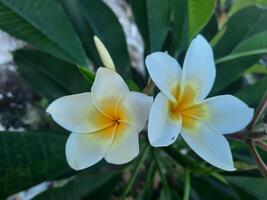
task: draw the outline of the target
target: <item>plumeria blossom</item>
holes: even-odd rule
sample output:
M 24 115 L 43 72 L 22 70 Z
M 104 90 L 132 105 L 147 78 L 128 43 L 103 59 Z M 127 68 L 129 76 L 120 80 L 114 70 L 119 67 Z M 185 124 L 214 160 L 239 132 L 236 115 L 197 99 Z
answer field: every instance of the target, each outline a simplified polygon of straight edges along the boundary
M 135 92 L 130 92 L 126 84 L 120 76 L 113 70 L 105 68 L 99 68 L 96 73 L 96 77 L 90 92 L 61 97 L 50 104 L 47 110 L 55 121 L 64 128 L 72 132 L 67 141 L 65 151 L 68 164 L 75 170 L 80 170 L 93 165 L 103 158 L 109 163 L 118 164 L 123 164 L 129 162 L 139 154 L 139 148 L 138 133 L 143 129 L 146 123 L 150 108 L 153 102 L 153 98 L 141 93 Z
M 146 59 L 146 66 L 153 81 L 161 91 L 156 97 L 150 112 L 148 124 L 148 134 L 151 145 L 155 147 L 167 146 L 173 143 L 177 138 L 180 132 L 182 137 L 186 142 L 198 155 L 211 164 L 221 169 L 230 171 L 235 169 L 233 164 L 233 160 L 228 142 L 222 134 L 232 133 L 244 128 L 252 118 L 253 110 L 236 97 L 229 95 L 225 95 L 217 96 L 205 99 L 209 93 L 214 83 L 216 73 L 214 59 L 212 49 L 203 36 L 199 35 L 192 41 L 185 57 L 184 64 L 182 69 L 176 60 L 166 53 L 160 52 L 151 53 Z

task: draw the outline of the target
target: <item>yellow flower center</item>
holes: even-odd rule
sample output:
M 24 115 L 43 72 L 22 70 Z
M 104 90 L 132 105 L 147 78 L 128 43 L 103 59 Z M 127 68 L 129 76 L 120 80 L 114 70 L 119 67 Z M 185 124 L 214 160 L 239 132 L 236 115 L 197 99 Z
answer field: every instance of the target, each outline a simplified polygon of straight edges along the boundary
M 127 128 L 128 124 L 127 118 L 126 111 L 122 105 L 121 105 L 119 100 L 115 98 L 107 98 L 96 104 L 95 102 L 95 108 L 96 108 L 94 113 L 90 112 L 90 123 L 94 124 L 95 127 L 100 127 L 98 132 L 99 136 L 104 137 L 112 137 L 113 135 L 116 137 L 120 136 L 125 130 Z
M 183 92 L 182 90 L 181 92 L 181 88 L 179 85 L 175 87 L 172 91 L 172 95 L 176 98 L 176 102 L 169 102 L 169 110 L 171 118 L 175 119 L 179 119 L 180 115 L 182 118 L 182 123 L 184 128 L 193 128 L 197 125 L 195 119 L 204 117 L 206 114 L 206 110 L 205 105 L 200 104 L 196 104 L 196 98 L 198 94 L 198 91 L 196 86 L 187 84 L 184 88 Z

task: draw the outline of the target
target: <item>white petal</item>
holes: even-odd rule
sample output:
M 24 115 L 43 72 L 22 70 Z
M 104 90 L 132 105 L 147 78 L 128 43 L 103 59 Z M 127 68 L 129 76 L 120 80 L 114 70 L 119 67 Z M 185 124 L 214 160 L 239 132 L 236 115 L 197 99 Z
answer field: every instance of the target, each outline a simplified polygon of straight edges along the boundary
M 162 94 L 164 93 L 159 93 L 156 97 L 151 109 L 149 116 L 148 127 L 148 135 L 150 144 L 155 147 L 167 146 L 175 142 L 179 134 L 181 127 L 181 117 L 179 117 L 175 119 L 171 118 L 169 110 L 169 105 L 170 101 Z
M 187 143 L 195 152 L 197 154 L 202 158 L 211 164 L 217 167 L 227 171 L 231 171 L 235 170 L 233 163 L 233 160 L 229 144 L 225 137 L 221 135 L 218 131 L 207 124 L 199 121 L 197 119 L 191 118 L 191 123 L 194 124 L 193 128 L 182 128 L 181 133 L 182 137 Z
M 98 134 L 96 133 L 90 134 L 86 134 L 72 133 L 69 137 L 66 144 L 66 148 L 65 150 L 67 161 L 71 168 L 75 169 L 76 170 L 80 170 L 89 167 L 93 165 L 102 159 L 106 154 L 112 142 L 112 137 L 102 137 Z
M 175 99 L 171 93 L 173 88 L 176 87 L 180 80 L 181 68 L 178 62 L 173 58 L 166 53 L 160 52 L 156 52 L 147 56 L 145 61 L 146 65 L 146 66 L 151 77 L 154 82 L 164 95 L 166 95 L 170 101 L 175 101 Z
M 128 125 L 126 129 L 123 133 L 117 134 L 105 158 L 106 161 L 113 164 L 123 164 L 129 162 L 135 158 L 139 153 L 139 148 L 138 133 L 136 129 L 132 128 Z
M 128 93 L 129 91 L 128 87 L 120 75 L 112 70 L 105 68 L 100 67 L 97 71 L 96 75 L 95 80 L 91 89 L 92 92 L 97 102 L 98 102 L 106 98 L 117 98 L 124 95 Z
M 66 129 L 73 132 L 84 133 L 92 132 L 101 128 L 95 123 L 97 119 L 103 118 L 102 122 L 105 120 L 101 114 L 95 107 L 92 101 L 91 93 L 80 93 L 82 94 L 71 95 L 62 97 L 52 102 L 47 108 L 47 112 L 51 114 L 52 118 L 61 126 Z
M 232 133 L 240 130 L 246 127 L 246 126 L 251 120 L 252 119 L 254 110 L 250 108 L 243 102 L 237 98 L 231 95 L 221 95 L 223 96 L 218 96 L 207 99 L 202 103 L 207 106 L 208 114 L 208 118 L 204 119 L 202 120 L 204 120 L 210 124 L 220 132 L 223 133 Z
M 127 120 L 131 126 L 135 127 L 138 133 L 139 132 L 145 127 L 148 118 L 149 112 L 153 102 L 153 97 L 148 96 L 144 94 L 136 92 L 129 92 L 121 101 L 121 106 L 123 106 L 124 111 L 127 116 Z
M 194 39 L 193 39 L 187 52 L 185 58 L 182 71 L 182 84 L 184 85 L 193 83 L 194 86 L 198 88 L 197 90 L 199 91 L 198 96 L 197 95 L 196 100 L 203 100 L 209 93 L 213 85 L 215 78 L 216 71 L 215 66 L 213 52 L 211 47 L 204 37 L 200 35 L 199 35 Z

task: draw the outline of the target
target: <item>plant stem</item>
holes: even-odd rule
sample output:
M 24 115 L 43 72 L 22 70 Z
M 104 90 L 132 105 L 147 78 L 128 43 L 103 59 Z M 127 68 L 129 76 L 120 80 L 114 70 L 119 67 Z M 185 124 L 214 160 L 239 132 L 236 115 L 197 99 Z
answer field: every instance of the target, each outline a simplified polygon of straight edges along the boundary
M 262 141 L 255 141 L 255 144 L 265 151 L 267 152 L 267 144 Z
M 120 199 L 123 200 L 124 200 L 129 192 L 132 188 L 134 183 L 136 180 L 138 174 L 144 161 L 145 161 L 147 156 L 150 149 L 150 147 L 148 144 L 145 148 L 145 149 L 138 162 L 132 176 L 129 181 L 127 185 L 127 186 L 122 194 Z
M 255 160 L 261 172 L 264 177 L 267 177 L 267 168 L 263 161 L 254 145 L 253 141 L 249 140 L 245 141 L 247 142 L 249 149 L 249 150 L 251 153 L 251 154 Z
M 155 85 L 154 84 L 151 78 L 149 78 L 149 79 L 146 86 L 143 91 L 143 93 L 144 93 L 148 95 L 150 95 L 153 91 Z
M 239 131 L 241 132 L 232 133 L 234 134 L 230 134 L 224 135 L 229 139 L 236 140 L 240 141 L 253 140 L 253 141 L 266 139 L 267 138 L 267 134 L 264 133 L 266 132 L 260 131 L 261 132 L 257 131 Z
M 165 176 L 165 173 L 163 171 L 164 166 L 162 161 L 160 157 L 160 155 L 158 155 L 155 151 L 154 149 L 153 153 L 157 166 L 160 176 L 163 186 L 163 187 L 168 188 L 168 184 L 167 180 Z
M 185 171 L 185 182 L 184 189 L 183 200 L 189 200 L 190 192 L 190 170 L 186 168 Z
M 257 123 L 260 118 L 261 114 L 263 113 L 267 106 L 267 92 L 266 92 L 263 97 L 263 98 L 260 103 L 257 109 L 251 122 L 250 123 L 247 128 L 249 129 L 247 130 L 252 130 L 253 128 Z

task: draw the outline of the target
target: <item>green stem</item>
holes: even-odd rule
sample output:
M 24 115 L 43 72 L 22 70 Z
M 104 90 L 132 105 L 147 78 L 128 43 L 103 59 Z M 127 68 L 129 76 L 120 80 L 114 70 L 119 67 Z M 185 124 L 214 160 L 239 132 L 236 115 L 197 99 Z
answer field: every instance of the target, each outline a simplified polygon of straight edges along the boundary
M 263 97 L 256 111 L 252 120 L 248 126 L 248 128 L 247 126 L 248 130 L 252 130 L 255 125 L 256 125 L 260 118 L 262 113 L 264 112 L 267 106 L 267 92 L 266 92 Z
M 267 167 L 263 161 L 256 148 L 254 145 L 253 141 L 249 140 L 247 142 L 249 149 L 249 150 L 251 153 L 251 154 L 255 160 L 261 172 L 264 177 L 267 177 Z
M 186 168 L 185 171 L 185 180 L 184 191 L 183 200 L 189 200 L 190 192 L 190 170 Z
M 146 159 L 147 156 L 150 149 L 150 147 L 148 144 L 145 148 L 145 149 L 138 162 L 132 176 L 129 181 L 127 185 L 127 186 L 122 194 L 120 199 L 123 200 L 125 199 L 129 192 L 132 188 L 137 178 L 137 176 L 140 170 L 143 163 Z
M 168 183 L 166 178 L 165 175 L 164 170 L 163 172 L 164 166 L 164 165 L 161 159 L 159 154 L 155 152 L 157 150 L 154 150 L 153 153 L 157 166 L 160 176 L 163 186 L 163 187 L 167 188 L 168 187 Z

